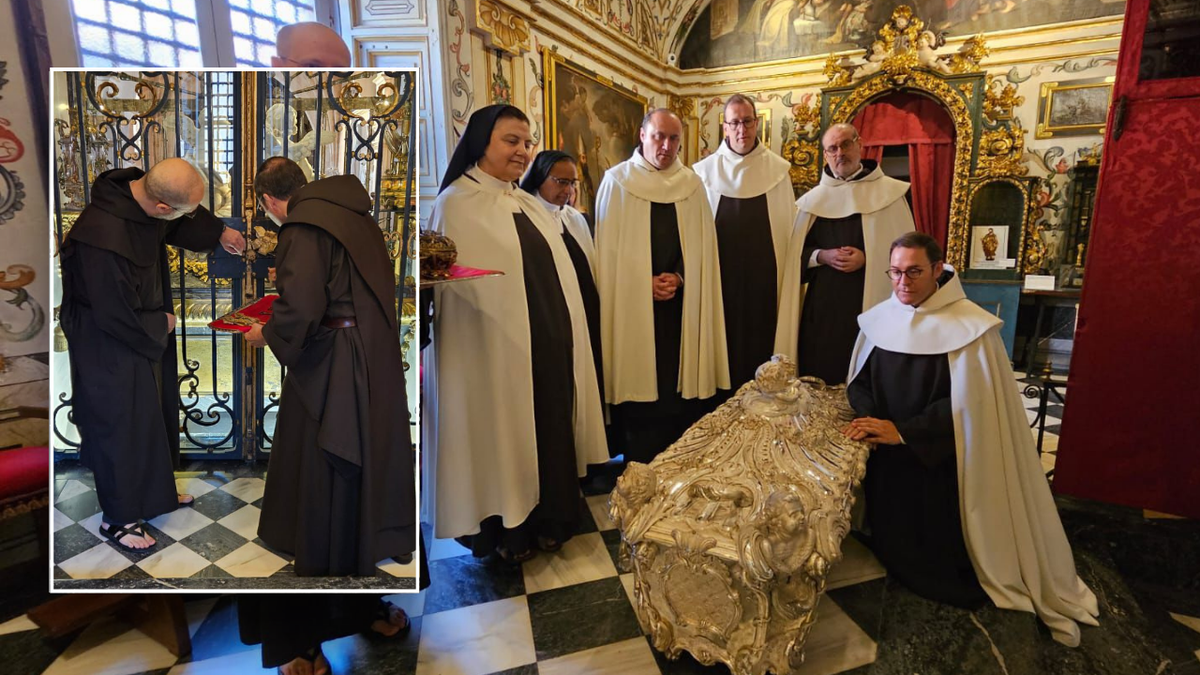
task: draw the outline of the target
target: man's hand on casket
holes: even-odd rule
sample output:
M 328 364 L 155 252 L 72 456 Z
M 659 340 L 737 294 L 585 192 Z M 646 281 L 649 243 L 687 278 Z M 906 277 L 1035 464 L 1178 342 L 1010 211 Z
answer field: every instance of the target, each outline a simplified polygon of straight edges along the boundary
M 895 425 L 891 421 L 868 417 L 854 419 L 843 431 L 844 435 L 854 441 L 864 441 L 879 445 L 896 445 L 904 443 Z

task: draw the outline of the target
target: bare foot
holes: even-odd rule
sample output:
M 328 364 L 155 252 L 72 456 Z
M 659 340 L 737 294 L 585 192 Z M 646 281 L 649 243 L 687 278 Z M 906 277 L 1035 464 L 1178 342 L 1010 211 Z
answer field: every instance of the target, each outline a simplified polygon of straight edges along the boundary
M 193 503 L 195 499 L 192 495 L 188 494 L 177 494 L 178 502 L 179 505 L 189 505 Z
M 124 546 L 137 549 L 145 549 L 155 545 L 156 541 L 146 533 L 141 536 L 131 534 L 126 534 L 118 539 L 118 543 Z M 106 523 L 101 523 L 101 530 L 108 531 L 114 529 Z M 137 527 L 136 522 L 123 526 L 128 529 L 133 529 Z
M 284 665 L 279 668 L 279 672 L 285 675 L 330 675 L 331 671 L 331 666 L 323 654 L 318 654 L 317 658 L 311 661 L 303 657 L 299 657 Z

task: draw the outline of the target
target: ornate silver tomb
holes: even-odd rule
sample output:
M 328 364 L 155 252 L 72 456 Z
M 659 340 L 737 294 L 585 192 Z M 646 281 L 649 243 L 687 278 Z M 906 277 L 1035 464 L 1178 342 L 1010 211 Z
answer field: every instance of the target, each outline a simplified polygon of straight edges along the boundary
M 855 488 L 864 474 L 869 445 L 847 440 L 840 431 L 854 417 L 842 386 L 828 387 L 815 378 L 796 378 L 795 363 L 777 355 L 728 401 L 691 427 L 683 437 L 649 464 L 631 463 L 619 480 L 610 500 L 610 512 L 622 535 L 620 565 L 634 572 L 634 604 L 638 616 L 657 649 L 676 659 L 684 649 L 703 664 L 725 663 L 735 675 L 787 674 L 802 663 L 803 651 L 830 568 L 841 559 L 841 542 L 848 532 Z

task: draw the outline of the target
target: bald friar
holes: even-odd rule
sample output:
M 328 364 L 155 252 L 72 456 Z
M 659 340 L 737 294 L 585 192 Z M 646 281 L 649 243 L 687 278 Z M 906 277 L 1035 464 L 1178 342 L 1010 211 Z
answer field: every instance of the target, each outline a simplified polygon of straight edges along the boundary
M 176 494 L 172 461 L 178 452 L 180 418 L 176 371 L 175 329 L 166 245 L 207 252 L 219 245 L 233 254 L 245 249 L 241 234 L 227 227 L 200 204 L 206 191 L 202 177 L 190 163 L 176 158 L 160 161 L 147 174 L 134 167 L 103 172 L 92 186 L 89 203 L 67 235 L 61 249 L 62 283 L 61 325 L 69 343 L 74 420 L 79 432 L 81 462 L 93 471 L 102 514 L 101 534 L 126 549 L 144 549 L 156 544 L 140 523 L 175 509 L 192 498 Z
M 599 282 L 605 397 L 613 406 L 613 420 L 626 459 L 647 462 L 680 437 L 704 409 L 702 401 L 730 386 L 715 227 L 712 213 L 701 178 L 677 159 L 683 126 L 672 112 L 658 108 L 647 115 L 639 133 L 640 144 L 631 158 L 607 171 L 597 195 L 596 256 Z
M 325 68 L 348 67 L 353 66 L 351 53 L 342 39 L 334 30 L 318 22 L 302 22 L 282 27 L 278 33 L 276 39 L 276 55 L 271 58 L 273 68 Z

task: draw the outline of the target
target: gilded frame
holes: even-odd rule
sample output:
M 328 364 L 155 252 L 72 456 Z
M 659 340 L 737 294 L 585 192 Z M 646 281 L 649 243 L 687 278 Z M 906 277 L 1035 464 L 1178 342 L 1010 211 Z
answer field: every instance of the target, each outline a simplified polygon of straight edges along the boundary
M 1063 136 L 1073 136 L 1098 134 L 1103 136 L 1107 119 L 1108 110 L 1111 106 L 1114 81 L 1114 77 L 1082 79 L 1066 82 L 1046 82 L 1041 85 L 1038 110 L 1038 120 L 1035 132 L 1035 139 L 1045 139 Z M 1103 111 L 1094 111 L 1091 117 L 1082 122 L 1064 124 L 1055 119 L 1056 106 L 1065 105 L 1064 100 L 1073 95 L 1097 89 L 1107 89 L 1106 103 Z
M 559 133 L 562 128 L 559 112 L 558 85 L 566 73 L 592 84 L 606 92 L 611 92 L 627 102 L 636 105 L 640 111 L 637 121 L 639 125 L 649 106 L 648 99 L 634 91 L 618 85 L 608 78 L 568 60 L 553 49 L 545 48 L 543 52 L 543 63 L 546 133 L 544 139 L 544 149 L 559 149 Z M 581 211 L 592 213 L 594 206 L 594 193 L 590 196 L 581 193 L 581 202 L 577 206 Z M 601 176 L 591 176 L 593 190 L 598 189 Z M 636 146 L 638 142 L 636 135 L 630 140 L 631 146 Z M 617 161 L 623 161 L 629 157 L 626 155 Z

